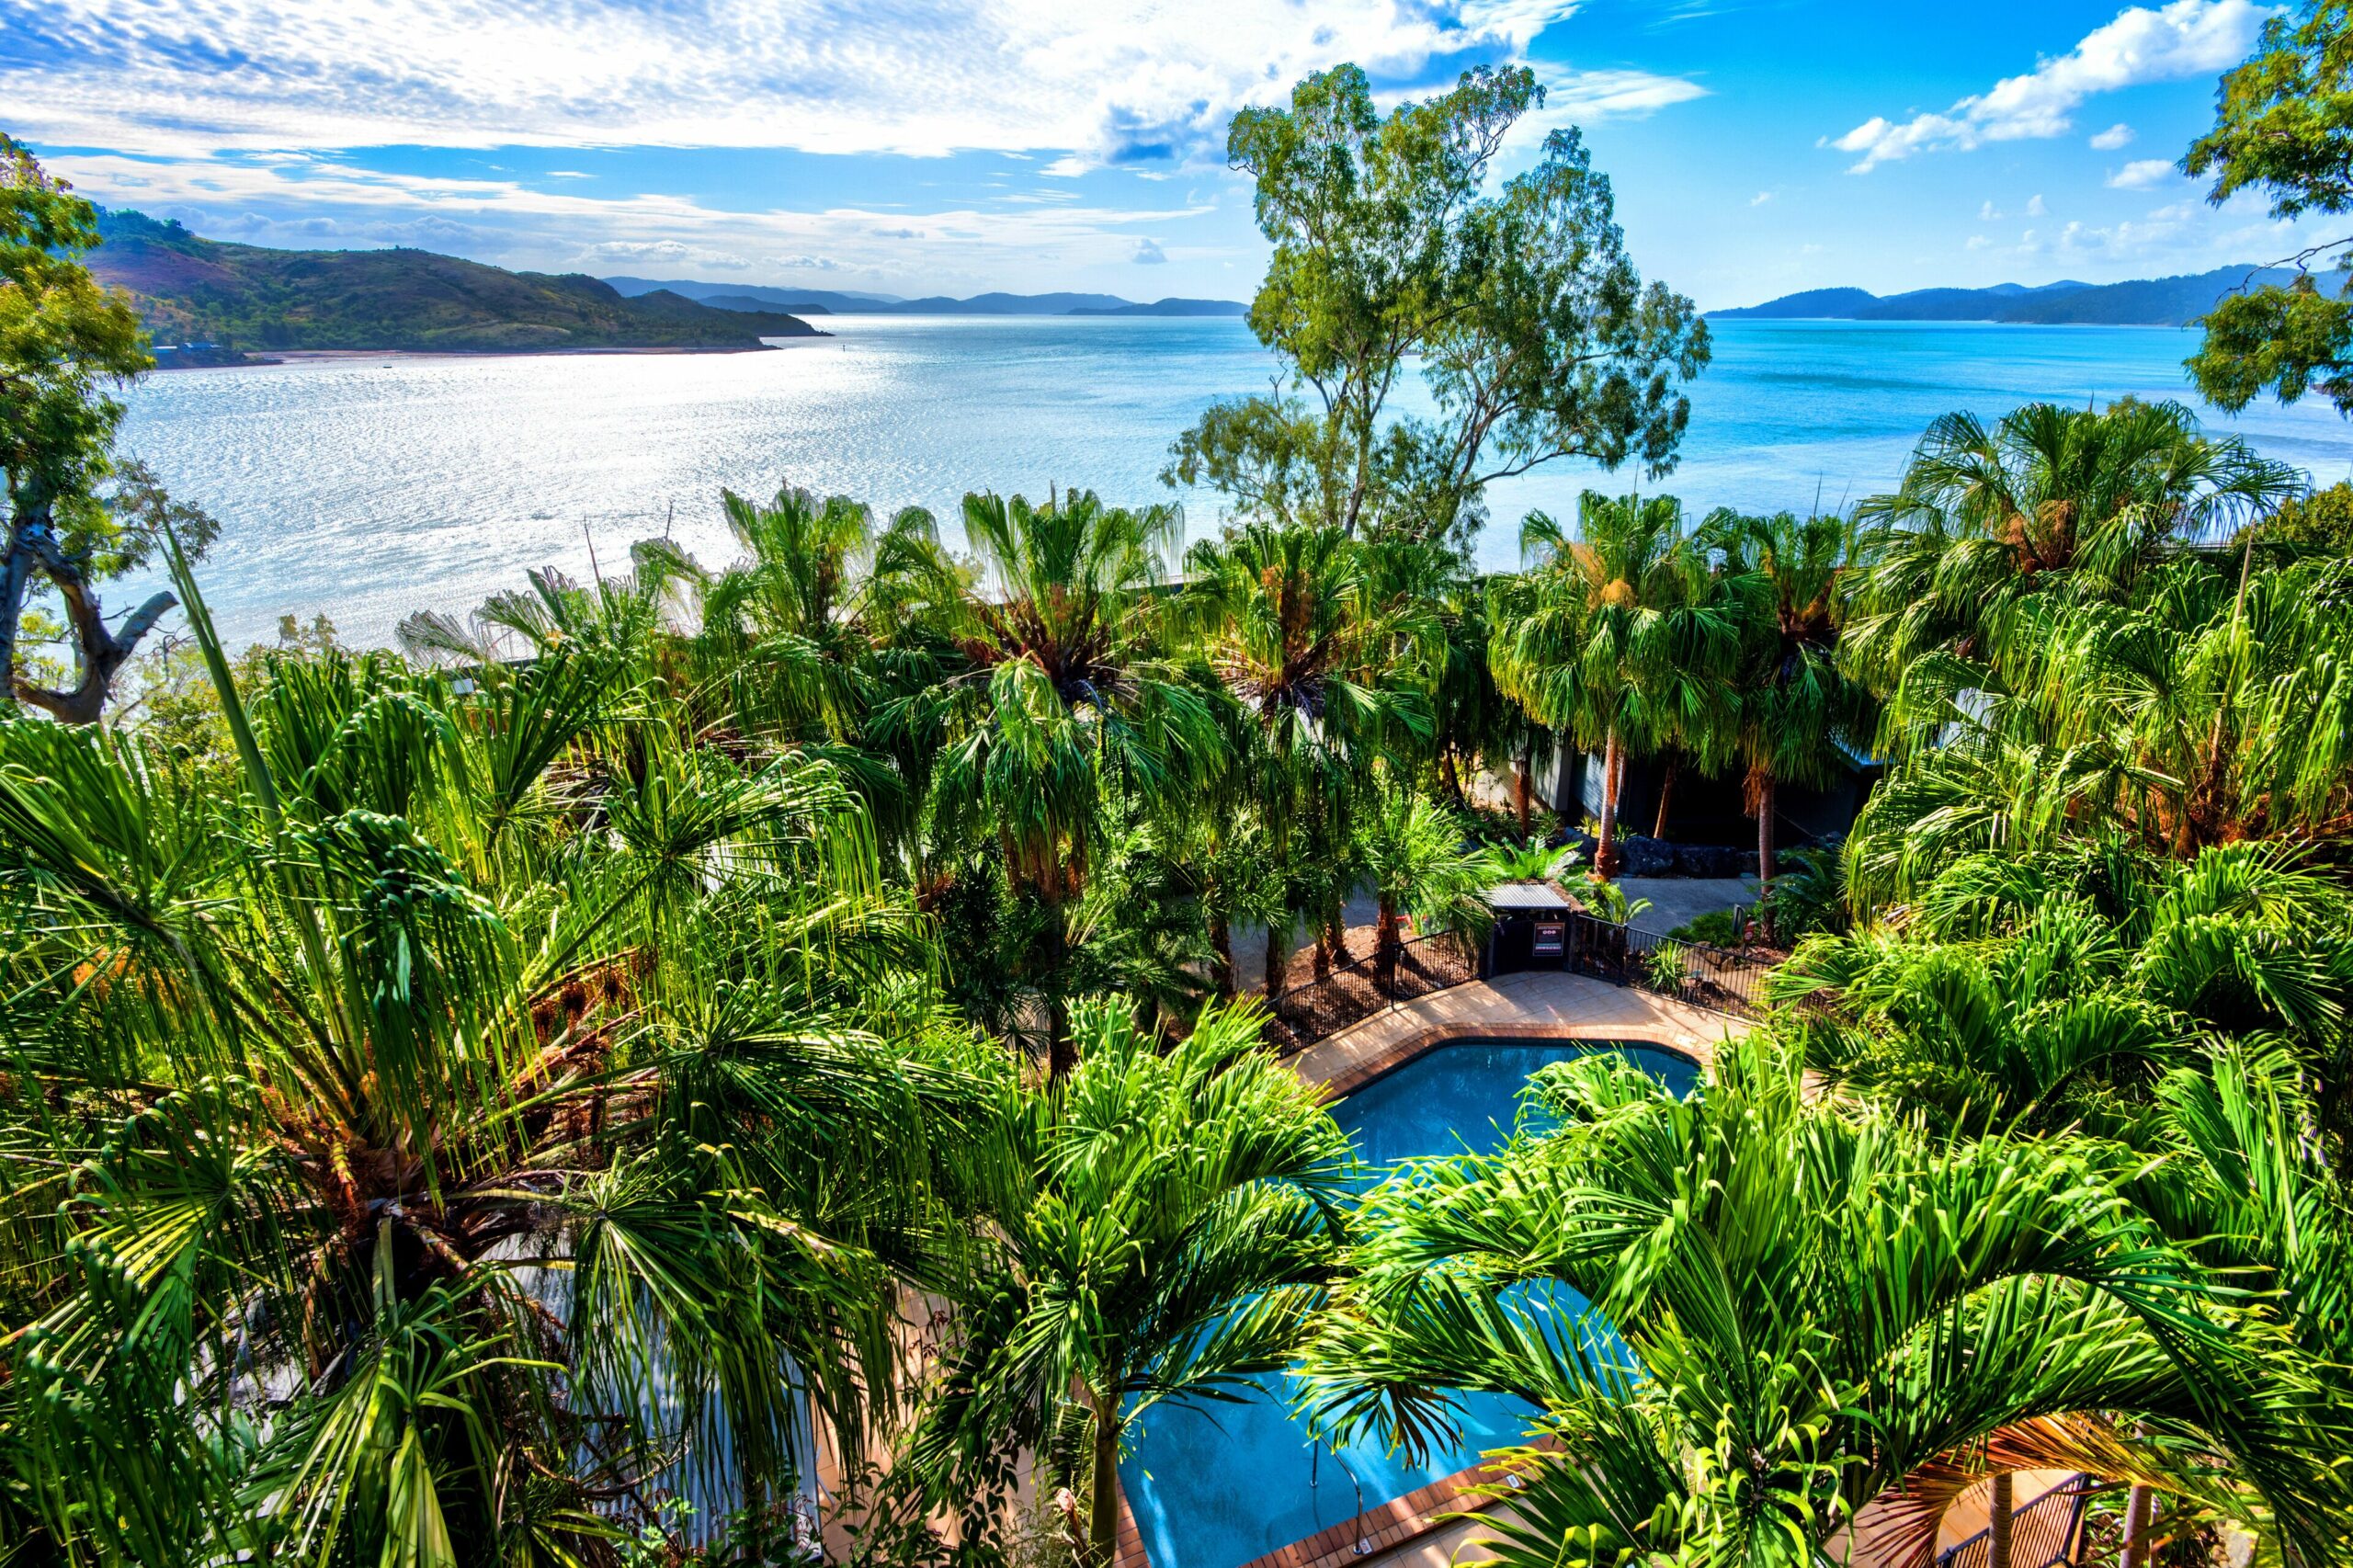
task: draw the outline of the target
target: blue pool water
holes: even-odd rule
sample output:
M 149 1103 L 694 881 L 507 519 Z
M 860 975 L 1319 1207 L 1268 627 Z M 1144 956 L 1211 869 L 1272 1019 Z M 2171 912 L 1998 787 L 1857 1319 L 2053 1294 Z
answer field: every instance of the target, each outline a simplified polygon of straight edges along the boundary
M 1412 1466 L 1369 1438 L 1316 1456 L 1306 1425 L 1289 1414 L 1291 1379 L 1269 1378 L 1265 1399 L 1201 1408 L 1161 1406 L 1147 1414 L 1120 1475 L 1154 1568 L 1233 1568 L 1351 1518 L 1361 1506 L 1371 1507 L 1473 1465 L 1484 1451 L 1520 1441 L 1523 1409 L 1498 1396 L 1472 1395 L 1461 1400 L 1460 1440 L 1423 1466 Z M 1508 1135 L 1520 1089 L 1540 1067 L 1598 1049 L 1620 1050 L 1680 1094 L 1691 1088 L 1697 1071 L 1684 1058 L 1649 1048 L 1527 1042 L 1462 1042 L 1434 1051 L 1356 1092 L 1334 1109 L 1367 1163 L 1379 1167 L 1409 1157 L 1494 1149 Z M 1563 1291 L 1568 1311 L 1583 1307 Z

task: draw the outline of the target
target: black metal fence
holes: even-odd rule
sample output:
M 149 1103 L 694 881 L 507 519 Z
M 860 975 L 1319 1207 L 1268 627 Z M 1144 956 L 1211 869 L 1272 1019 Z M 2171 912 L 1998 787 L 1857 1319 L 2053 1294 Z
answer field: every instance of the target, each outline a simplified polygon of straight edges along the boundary
M 1571 914 L 1565 937 L 1565 965 L 1572 971 L 1620 984 L 1638 987 L 1677 1001 L 1745 1018 L 1757 1018 L 1764 1012 L 1758 990 L 1771 965 L 1769 960 L 1743 950 L 1691 942 L 1580 914 Z
M 1376 948 L 1345 963 L 1333 965 L 1327 977 L 1299 984 L 1280 994 L 1273 1003 L 1274 1019 L 1268 1031 L 1284 1050 L 1295 1050 L 1399 1005 L 1478 978 L 1475 950 L 1456 937 L 1441 934 L 1420 937 L 1403 944 L 1393 961 L 1385 960 Z
M 2063 1568 L 2075 1563 L 2088 1487 L 2081 1476 L 2071 1478 L 2012 1511 L 2009 1558 L 2011 1568 Z M 1961 1541 L 1937 1556 L 1937 1568 L 1986 1568 L 1991 1559 L 1991 1528 Z

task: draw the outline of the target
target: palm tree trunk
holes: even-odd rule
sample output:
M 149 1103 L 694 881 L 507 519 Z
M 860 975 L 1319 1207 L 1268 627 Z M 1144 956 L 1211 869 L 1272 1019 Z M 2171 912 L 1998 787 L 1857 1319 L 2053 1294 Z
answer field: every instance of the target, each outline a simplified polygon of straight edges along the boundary
M 1212 948 L 1212 975 L 1220 998 L 1231 1000 L 1236 994 L 1235 965 L 1229 918 L 1222 913 L 1211 917 L 1209 923 L 1209 934 Z
M 1094 1467 L 1089 1534 L 1089 1568 L 1112 1568 L 1117 1550 L 1118 1526 L 1118 1462 L 1120 1434 L 1117 1417 L 1098 1407 L 1095 1421 Z
M 1325 919 L 1325 941 L 1335 961 L 1344 965 L 1353 960 L 1347 943 L 1345 921 L 1345 903 L 1336 902 L 1327 908 Z
M 1461 806 L 1464 801 L 1452 749 L 1449 747 L 1440 751 L 1438 762 L 1440 779 L 1451 801 Z
M 1673 793 L 1679 776 L 1680 752 L 1671 748 L 1667 751 L 1653 837 L 1662 840 L 1666 839 Z
M 2014 1478 L 2011 1472 L 2000 1471 L 1992 1478 L 1989 1519 L 1987 1568 L 2011 1568 Z
M 1603 791 L 1595 862 L 1595 872 L 1605 881 L 1616 880 L 1622 859 L 1616 844 L 1620 778 L 1622 767 L 1621 746 L 1614 726 L 1606 735 L 1603 766 Z
M 1530 831 L 1531 798 L 1532 742 L 1524 742 L 1517 750 L 1514 759 L 1514 799 L 1517 816 L 1518 844 L 1523 849 L 1529 846 Z
M 1776 783 L 1770 772 L 1759 769 L 1754 780 L 1757 834 L 1759 890 L 1760 899 L 1774 874 L 1775 865 L 1775 842 Z
M 2135 1484 L 2129 1491 L 2124 1525 L 2124 1542 L 2121 1559 L 2122 1568 L 2144 1568 L 2150 1554 L 2149 1540 L 2154 1510 L 2154 1494 L 2147 1486 Z
M 1282 916 L 1269 922 L 1266 931 L 1264 990 L 1267 1002 L 1272 1003 L 1282 994 L 1286 965 L 1285 939 L 1288 934 L 1281 925 Z
M 1393 986 L 1403 946 L 1399 914 L 1392 903 L 1384 899 L 1380 905 L 1377 926 L 1375 971 L 1378 982 L 1384 991 Z

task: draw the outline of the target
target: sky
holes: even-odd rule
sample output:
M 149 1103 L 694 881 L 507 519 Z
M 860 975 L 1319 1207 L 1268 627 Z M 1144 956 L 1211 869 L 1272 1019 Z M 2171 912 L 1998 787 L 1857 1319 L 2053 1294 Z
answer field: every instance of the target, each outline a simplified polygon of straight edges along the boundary
M 1526 167 L 1551 126 L 1582 126 L 1642 269 L 1716 309 L 1821 286 L 1903 289 L 2153 277 L 2286 256 L 2304 239 L 2246 197 L 2216 210 L 2174 165 L 2211 119 L 2217 76 L 2250 51 L 2269 9 L 2253 0 L 1983 0 L 1965 7 L 1892 0 L 0 0 L 0 124 L 93 199 L 178 219 L 207 236 L 305 249 L 411 244 L 516 267 L 912 294 L 1063 290 L 1247 300 L 1265 267 L 1246 176 L 1225 167 L 1224 124 L 1237 107 L 1281 101 L 1299 76 L 1346 61 L 1364 67 L 1385 103 L 1428 94 L 1475 63 L 1530 64 L 1549 95 L 1507 144 L 1496 178 Z

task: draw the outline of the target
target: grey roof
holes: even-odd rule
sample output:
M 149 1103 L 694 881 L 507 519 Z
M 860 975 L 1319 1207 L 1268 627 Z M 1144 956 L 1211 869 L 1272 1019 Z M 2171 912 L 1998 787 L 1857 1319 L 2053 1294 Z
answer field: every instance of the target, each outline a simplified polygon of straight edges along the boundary
M 1570 900 L 1550 883 L 1509 882 L 1494 886 L 1487 892 L 1486 900 L 1494 909 L 1566 913 L 1572 906 Z

